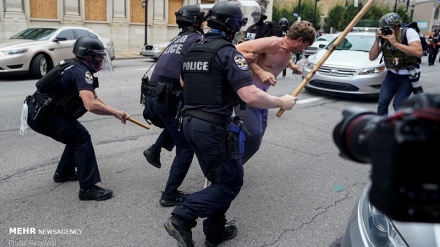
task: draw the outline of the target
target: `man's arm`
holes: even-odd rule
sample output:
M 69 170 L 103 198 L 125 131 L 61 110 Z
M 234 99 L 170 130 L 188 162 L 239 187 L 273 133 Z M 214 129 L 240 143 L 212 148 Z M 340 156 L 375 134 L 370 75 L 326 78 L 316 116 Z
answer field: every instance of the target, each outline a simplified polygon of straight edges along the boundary
M 126 121 L 130 116 L 125 112 L 113 109 L 112 107 L 106 104 L 92 92 L 93 91 L 87 90 L 80 90 L 79 92 L 79 96 L 80 96 L 86 109 L 91 112 L 98 115 L 111 115 L 125 123 Z
M 380 29 L 376 29 L 375 35 L 376 33 L 376 37 L 375 41 L 370 49 L 369 54 L 369 60 L 372 61 L 376 59 L 379 55 L 381 51 L 380 42 L 381 37 L 381 33 Z
M 254 85 L 249 85 L 251 86 L 246 86 L 239 89 L 237 93 L 242 100 L 246 103 L 256 108 L 265 109 L 280 108 L 284 110 L 290 110 L 296 102 L 298 98 L 287 94 L 281 97 L 272 96 L 263 91 L 259 89 Z
M 393 33 L 389 35 L 384 35 L 383 38 L 388 39 L 391 45 L 395 46 L 398 49 L 404 53 L 408 55 L 421 58 L 423 55 L 423 51 L 420 40 L 420 37 L 417 32 L 413 29 L 407 29 L 406 34 L 406 40 L 408 41 L 408 45 L 407 45 L 397 42 L 395 34 L 393 29 Z
M 236 47 L 239 52 L 243 55 L 249 65 L 251 71 L 259 77 L 261 81 L 269 85 L 273 85 L 276 83 L 276 79 L 274 75 L 270 72 L 265 71 L 258 65 L 259 59 L 258 60 L 259 54 L 271 53 L 277 51 L 277 47 L 278 37 L 271 37 L 269 38 L 262 38 L 254 40 L 247 41 L 237 45 Z

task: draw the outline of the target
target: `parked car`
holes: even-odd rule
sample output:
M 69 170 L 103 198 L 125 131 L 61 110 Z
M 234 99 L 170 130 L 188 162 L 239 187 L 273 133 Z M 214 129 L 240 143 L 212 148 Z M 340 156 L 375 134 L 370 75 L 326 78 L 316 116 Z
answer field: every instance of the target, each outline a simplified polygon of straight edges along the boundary
M 7 41 L 0 43 L 0 75 L 13 74 L 28 74 L 33 78 L 40 78 L 43 76 L 63 59 L 75 57 L 72 51 L 76 39 L 83 36 L 90 36 L 100 39 L 104 45 L 112 61 L 115 57 L 115 52 L 112 40 L 103 38 L 96 33 L 89 29 L 82 27 L 64 26 L 66 27 L 42 28 L 35 27 L 26 29 L 14 35 Z
M 303 52 L 304 57 L 307 58 L 311 55 L 315 54 L 316 53 L 323 48 L 333 40 L 337 35 L 335 34 L 324 34 L 326 35 L 322 35 L 316 38 L 314 43 L 305 50 Z
M 380 62 L 382 56 L 381 53 L 375 61 L 369 61 L 369 51 L 375 40 L 375 32 L 350 32 L 316 72 L 305 87 L 308 91 L 336 96 L 340 96 L 373 98 L 377 99 L 382 81 L 386 73 L 386 68 L 384 64 Z M 310 56 L 304 63 L 303 68 L 303 78 L 307 75 L 320 60 L 337 39 L 335 38 L 331 43 L 314 55 Z
M 169 42 L 165 42 L 167 43 L 162 43 L 154 45 L 144 45 L 141 50 L 140 53 L 140 55 L 142 55 L 152 59 L 155 61 L 157 61 L 159 57 L 162 53 L 168 46 L 171 43 Z
M 428 223 L 402 222 L 394 221 L 379 211 L 370 203 L 368 194 L 371 187 L 371 182 L 369 182 L 364 189 L 357 204 L 353 209 L 346 227 L 345 233 L 341 243 L 341 247 L 399 247 L 420 246 L 439 247 L 440 243 L 438 238 L 440 235 L 440 224 Z

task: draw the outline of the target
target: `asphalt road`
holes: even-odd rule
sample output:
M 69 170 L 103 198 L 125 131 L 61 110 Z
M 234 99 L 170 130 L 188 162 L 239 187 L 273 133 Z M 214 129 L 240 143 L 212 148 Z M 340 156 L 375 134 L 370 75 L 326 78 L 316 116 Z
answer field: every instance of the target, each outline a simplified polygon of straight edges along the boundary
M 1 155 L 0 172 L 0 246 L 93 246 L 102 247 L 140 246 L 155 247 L 176 246 L 176 242 L 164 231 L 163 224 L 173 209 L 161 207 L 158 202 L 166 182 L 173 157 L 173 152 L 162 151 L 162 169 L 157 169 L 146 162 L 142 152 L 154 142 L 160 130 L 154 126 L 147 130 L 131 123 L 124 125 L 114 118 L 87 113 L 81 120 L 91 133 L 104 187 L 115 191 L 112 199 L 100 202 L 78 200 L 78 182 L 54 183 L 52 177 L 63 148 L 60 144 L 29 129 L 25 135 L 19 135 L 21 106 L 26 95 L 33 93 L 35 81 L 24 78 L 0 78 L 0 151 Z M 302 92 L 299 96 L 300 100 L 292 111 L 287 111 L 279 118 L 274 115 L 278 109 L 269 110 L 269 125 L 260 150 L 245 166 L 245 184 L 227 214 L 228 220 L 235 220 L 239 236 L 220 246 L 258 246 L 297 247 L 339 246 L 349 215 L 367 180 L 370 167 L 342 159 L 332 139 L 333 128 L 341 119 L 341 111 L 352 105 L 358 105 L 374 111 L 377 103 L 324 97 Z M 146 59 L 114 60 L 115 74 L 98 73 L 100 80 L 99 94 L 108 104 L 128 112 L 134 119 L 144 122 L 139 97 L 141 77 L 152 63 Z M 201 189 L 205 183 L 196 158 L 180 190 L 191 192 Z M 268 91 L 272 94 L 279 95 L 293 92 L 301 79 L 288 73 L 287 77 L 278 79 L 278 84 Z M 422 74 L 426 91 L 440 93 L 434 77 L 435 65 L 428 68 L 431 72 Z M 197 246 L 203 246 L 202 219 L 198 219 L 198 224 L 193 230 L 193 238 Z

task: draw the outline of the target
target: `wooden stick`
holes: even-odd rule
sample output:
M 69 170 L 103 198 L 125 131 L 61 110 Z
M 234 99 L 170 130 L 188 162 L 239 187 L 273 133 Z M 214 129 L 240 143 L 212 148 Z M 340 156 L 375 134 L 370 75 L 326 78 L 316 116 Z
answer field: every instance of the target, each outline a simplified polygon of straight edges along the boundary
M 135 124 L 148 130 L 151 128 L 149 126 L 129 117 L 127 120 Z
M 148 130 L 150 129 L 149 125 L 144 124 L 136 120 L 131 118 L 130 116 L 127 120 L 135 124 Z M 100 99 L 100 98 L 96 98 L 96 100 L 105 105 L 108 105 L 104 102 Z
M 339 45 L 356 24 L 365 14 L 371 7 L 374 4 L 375 0 L 369 0 L 367 3 L 361 10 L 354 18 L 345 29 L 338 37 L 332 45 L 327 51 L 324 55 L 307 75 L 294 91 L 291 95 L 295 97 L 296 96 L 298 95 L 309 81 L 331 54 Z M 279 109 L 279 110 L 276 114 L 277 117 L 279 117 L 283 114 L 285 110 L 281 109 Z

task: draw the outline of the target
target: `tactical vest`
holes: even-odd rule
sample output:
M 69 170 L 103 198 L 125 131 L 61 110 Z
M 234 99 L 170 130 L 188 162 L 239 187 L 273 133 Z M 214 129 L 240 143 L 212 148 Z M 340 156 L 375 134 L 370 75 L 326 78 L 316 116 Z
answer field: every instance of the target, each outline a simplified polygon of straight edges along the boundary
M 386 68 L 389 69 L 393 69 L 398 70 L 403 68 L 404 69 L 412 66 L 416 66 L 418 63 L 417 57 L 410 56 L 401 51 L 392 45 L 391 45 L 389 41 L 383 38 L 384 42 L 382 44 L 382 50 Z M 400 43 L 407 45 L 406 37 L 406 28 L 403 28 L 399 34 L 396 38 L 396 40 L 400 40 Z
M 202 43 L 196 43 L 191 47 L 183 64 L 182 71 L 185 83 L 184 88 L 184 101 L 185 105 L 213 105 L 217 106 L 236 105 L 239 103 L 238 97 L 226 79 L 223 75 L 223 71 L 217 70 L 215 66 L 215 57 L 218 50 L 225 46 L 230 46 L 236 48 L 231 43 L 223 39 L 214 39 L 210 40 L 206 40 Z

